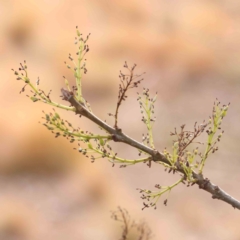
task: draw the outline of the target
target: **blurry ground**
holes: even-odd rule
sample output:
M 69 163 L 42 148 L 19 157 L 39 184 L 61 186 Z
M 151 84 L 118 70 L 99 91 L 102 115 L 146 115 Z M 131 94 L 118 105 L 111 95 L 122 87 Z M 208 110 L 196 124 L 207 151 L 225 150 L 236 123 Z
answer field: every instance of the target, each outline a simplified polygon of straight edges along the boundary
M 78 0 L 66 1 L 56 0 L 46 1 L 28 0 L 22 1 L 0 0 L 0 96 L 1 100 L 0 129 L 0 239 L 91 240 L 106 240 L 119 239 L 120 227 L 110 219 L 110 210 L 114 210 L 118 205 L 125 207 L 136 220 L 146 219 L 157 239 L 184 239 L 188 240 L 209 239 L 240 239 L 239 219 L 239 212 L 224 203 L 211 199 L 210 195 L 194 187 L 190 188 L 178 187 L 170 195 L 168 208 L 162 204 L 163 199 L 159 201 L 158 210 L 148 209 L 141 211 L 142 203 L 136 188 L 151 188 L 157 183 L 164 185 L 173 183 L 176 179 L 165 173 L 160 166 L 149 169 L 142 165 L 130 167 L 125 169 L 113 168 L 103 159 L 93 164 L 81 155 L 72 150 L 73 146 L 64 139 L 56 138 L 38 123 L 42 116 L 41 110 L 50 111 L 50 107 L 30 102 L 23 94 L 19 95 L 22 83 L 16 81 L 10 69 L 18 67 L 19 61 L 27 60 L 31 79 L 35 80 L 40 76 L 42 89 L 53 89 L 52 97 L 59 99 L 60 89 L 64 83 L 62 77 L 64 75 L 73 80 L 63 63 L 67 58 L 69 52 L 75 53 L 73 42 L 76 24 L 84 35 L 92 33 L 89 43 L 91 48 L 88 57 L 88 73 L 84 79 L 84 95 L 91 104 L 93 110 L 98 116 L 111 122 L 107 114 L 114 111 L 117 97 L 118 83 L 118 73 L 125 61 L 138 64 L 139 73 L 146 71 L 144 86 L 149 87 L 152 92 L 158 91 L 158 101 L 156 105 L 157 122 L 154 129 L 156 147 L 161 150 L 166 146 L 171 147 L 171 140 L 169 133 L 173 128 L 184 123 L 191 127 L 196 120 L 201 121 L 208 118 L 216 97 L 225 103 L 231 102 L 229 113 L 223 124 L 225 131 L 219 152 L 210 158 L 207 164 L 205 175 L 240 200 L 239 182 L 240 178 L 239 146 L 240 136 L 240 8 L 240 2 L 232 0 L 212 1 L 168 1 L 158 0 L 142 1 Z M 140 120 L 136 98 L 133 90 L 127 102 L 122 106 L 120 123 L 122 128 L 127 134 L 140 140 L 145 129 Z M 69 120 L 84 129 L 93 129 L 93 125 L 84 120 L 75 119 L 74 115 L 58 111 Z M 137 156 L 135 152 L 123 145 L 116 145 L 118 155 L 132 157 Z

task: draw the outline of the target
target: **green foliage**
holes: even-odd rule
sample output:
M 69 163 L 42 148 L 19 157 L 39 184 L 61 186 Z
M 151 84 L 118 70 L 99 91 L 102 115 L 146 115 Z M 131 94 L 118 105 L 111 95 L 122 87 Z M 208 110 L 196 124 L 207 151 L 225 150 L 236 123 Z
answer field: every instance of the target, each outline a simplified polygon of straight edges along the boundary
M 137 100 L 139 101 L 142 117 L 142 121 L 146 126 L 148 131 L 147 136 L 144 136 L 143 134 L 143 140 L 142 138 L 143 143 L 152 148 L 154 148 L 153 131 L 153 125 L 156 119 L 153 115 L 154 113 L 154 104 L 157 98 L 157 92 L 156 94 L 152 99 L 149 94 L 149 89 L 144 89 L 142 95 L 141 95 L 138 93 L 139 96 Z

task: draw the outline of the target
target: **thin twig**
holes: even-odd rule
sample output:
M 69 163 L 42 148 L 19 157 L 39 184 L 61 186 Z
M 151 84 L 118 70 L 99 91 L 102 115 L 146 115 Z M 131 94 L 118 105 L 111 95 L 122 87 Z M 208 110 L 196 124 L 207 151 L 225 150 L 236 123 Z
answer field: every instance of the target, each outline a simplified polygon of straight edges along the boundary
M 110 114 L 115 117 L 115 122 L 114 127 L 117 129 L 119 129 L 118 124 L 118 118 L 119 110 L 120 106 L 125 99 L 126 101 L 127 96 L 126 94 L 129 89 L 131 88 L 138 87 L 138 86 L 143 79 L 139 79 L 139 77 L 142 75 L 134 75 L 134 71 L 136 67 L 136 64 L 134 64 L 132 68 L 129 68 L 126 61 L 125 61 L 124 68 L 127 68 L 129 72 L 129 76 L 128 74 L 123 74 L 120 70 L 120 74 L 119 76 L 120 80 L 119 89 L 118 99 L 116 108 L 115 113 L 114 115 Z

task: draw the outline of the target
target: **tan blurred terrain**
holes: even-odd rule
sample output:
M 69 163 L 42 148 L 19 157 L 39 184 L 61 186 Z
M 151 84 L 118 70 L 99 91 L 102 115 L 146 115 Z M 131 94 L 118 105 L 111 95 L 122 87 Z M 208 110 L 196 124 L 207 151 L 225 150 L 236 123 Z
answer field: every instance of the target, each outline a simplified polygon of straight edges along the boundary
M 210 158 L 207 164 L 205 175 L 235 197 L 240 199 L 240 162 L 239 157 L 240 127 L 240 2 L 232 0 L 212 1 L 192 1 L 188 0 L 176 1 L 151 0 L 147 1 L 73 0 L 68 1 L 58 0 L 46 1 L 28 0 L 22 1 L 0 0 L 0 144 L 0 239 L 90 240 L 106 240 L 119 239 L 121 227 L 110 219 L 110 210 L 114 210 L 119 205 L 129 210 L 131 216 L 137 220 L 145 219 L 157 239 L 213 240 L 240 239 L 240 213 L 223 202 L 211 199 L 210 195 L 200 190 L 196 187 L 188 188 L 180 186 L 171 192 L 167 208 L 163 204 L 164 198 L 160 199 L 157 210 L 149 209 L 141 211 L 142 201 L 136 188 L 153 188 L 156 183 L 167 185 L 173 183 L 178 178 L 167 174 L 161 166 L 155 166 L 149 169 L 144 164 L 125 168 L 113 167 L 102 158 L 94 164 L 72 149 L 76 146 L 61 138 L 56 138 L 39 123 L 43 111 L 51 111 L 51 107 L 38 103 L 31 103 L 24 93 L 18 94 L 23 86 L 20 82 L 16 81 L 11 69 L 19 67 L 19 62 L 27 60 L 30 77 L 34 82 L 40 76 L 42 89 L 53 90 L 52 97 L 59 101 L 60 88 L 64 86 L 63 75 L 73 82 L 73 78 L 63 62 L 67 59 L 69 53 L 75 53 L 74 39 L 76 24 L 84 35 L 92 33 L 89 41 L 90 51 L 87 57 L 87 67 L 88 71 L 83 80 L 83 91 L 93 110 L 99 117 L 111 123 L 108 113 L 114 111 L 117 99 L 118 83 L 118 74 L 126 59 L 130 64 L 137 63 L 139 73 L 146 71 L 145 81 L 138 91 L 147 86 L 153 94 L 158 90 L 158 99 L 156 106 L 157 121 L 154 127 L 154 135 L 157 149 L 163 150 L 165 146 L 170 149 L 172 140 L 169 135 L 170 131 L 184 123 L 191 128 L 196 120 L 200 122 L 210 115 L 215 98 L 226 104 L 231 101 L 230 110 L 223 124 L 225 132 L 217 153 Z M 127 134 L 139 140 L 145 131 L 145 127 L 142 123 L 134 89 L 120 110 L 120 126 Z M 85 130 L 97 129 L 89 121 L 77 118 L 73 114 L 58 110 L 62 116 Z M 123 145 L 114 145 L 118 154 L 129 158 L 136 157 L 137 152 Z

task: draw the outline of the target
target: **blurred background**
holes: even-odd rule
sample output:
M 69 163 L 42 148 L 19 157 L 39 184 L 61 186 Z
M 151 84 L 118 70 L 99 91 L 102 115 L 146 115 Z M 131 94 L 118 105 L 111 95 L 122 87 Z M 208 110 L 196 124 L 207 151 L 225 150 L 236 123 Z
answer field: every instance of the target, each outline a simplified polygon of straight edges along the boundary
M 240 239 L 239 223 L 240 219 L 239 211 L 220 201 L 212 200 L 209 194 L 194 187 L 179 186 L 172 191 L 169 197 L 167 207 L 163 206 L 164 197 L 159 201 L 157 210 L 151 209 L 142 210 L 142 201 L 136 187 L 153 189 L 155 184 L 168 185 L 177 181 L 177 176 L 167 174 L 161 166 L 155 165 L 149 168 L 142 164 L 125 168 L 113 167 L 104 159 L 100 159 L 93 164 L 80 154 L 73 150 L 75 145 L 62 138 L 57 138 L 41 125 L 42 110 L 49 112 L 53 108 L 40 103 L 32 103 L 24 94 L 18 95 L 24 83 L 16 80 L 10 68 L 17 69 L 20 61 L 27 60 L 30 78 L 34 82 L 40 77 L 40 87 L 47 91 L 53 89 L 52 98 L 60 102 L 60 88 L 64 86 L 63 74 L 73 83 L 74 79 L 64 63 L 70 53 L 76 53 L 74 42 L 76 25 L 85 36 L 91 32 L 89 43 L 91 49 L 87 56 L 87 66 L 88 72 L 83 79 L 83 95 L 90 103 L 95 114 L 113 124 L 112 118 L 108 117 L 108 112 L 114 112 L 117 100 L 119 71 L 126 60 L 131 64 L 136 63 L 138 73 L 146 71 L 145 80 L 137 91 L 141 91 L 142 87 L 148 87 L 153 95 L 158 90 L 158 100 L 155 106 L 157 121 L 154 126 L 154 135 L 156 147 L 162 151 L 166 146 L 170 151 L 173 138 L 169 136 L 170 131 L 184 123 L 191 130 L 195 121 L 207 120 L 212 110 L 213 102 L 217 98 L 223 103 L 231 102 L 230 110 L 223 123 L 224 135 L 219 145 L 220 150 L 208 159 L 204 175 L 240 200 L 239 182 L 240 178 L 239 144 L 240 138 L 240 2 L 233 0 L 210 1 L 138 0 L 119 1 L 99 0 L 52 0 L 46 1 L 28 0 L 22 1 L 0 0 L 0 99 L 1 106 L 0 126 L 0 239 L 91 240 L 106 240 L 119 239 L 121 232 L 120 226 L 110 219 L 110 211 L 115 210 L 118 205 L 127 209 L 134 220 L 145 220 L 149 225 L 156 239 L 183 239 L 187 240 L 210 239 Z M 135 88 L 120 109 L 120 127 L 129 135 L 139 140 L 146 130 L 141 121 Z M 93 130 L 97 128 L 91 123 L 83 119 L 76 118 L 74 114 L 58 110 L 62 117 L 85 130 Z M 138 152 L 122 144 L 113 145 L 119 156 L 134 158 Z

